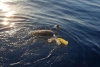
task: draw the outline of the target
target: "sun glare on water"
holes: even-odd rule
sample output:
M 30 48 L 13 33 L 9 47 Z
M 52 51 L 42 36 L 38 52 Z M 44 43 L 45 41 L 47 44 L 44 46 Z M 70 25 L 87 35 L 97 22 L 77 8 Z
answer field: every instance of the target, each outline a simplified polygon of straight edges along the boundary
M 10 11 L 11 10 L 7 7 L 9 6 L 1 2 L 0 3 L 0 10 L 4 11 L 2 12 L 6 11 Z
M 3 25 L 8 25 L 10 23 L 8 22 L 2 22 Z
M 15 23 L 6 22 L 2 22 L 2 25 L 9 27 L 15 27 Z
M 12 2 L 14 0 L 0 0 L 0 2 Z
M 15 23 L 11 23 L 10 26 L 10 27 L 14 27 L 15 25 Z
M 17 24 L 16 23 L 12 21 L 16 10 L 13 9 L 13 5 L 8 2 L 12 2 L 16 0 L 0 0 L 0 14 L 1 12 L 0 17 L 1 15 L 0 20 L 3 22 L 0 22 L 0 26 L 2 29 L 6 29 L 7 28 L 9 30 L 3 31 L 7 33 L 7 35 L 12 35 L 17 32 L 15 30 L 17 26 Z M 16 8 L 15 6 L 14 8 Z
M 5 18 L 2 20 L 7 21 L 8 21 L 8 18 Z
M 10 6 L 12 6 L 6 3 L 7 2 L 13 2 L 13 0 L 0 0 L 0 11 L 4 12 L 4 15 L 2 15 L 6 17 L 3 18 L 3 22 L 0 23 L 4 26 L 11 27 L 15 27 L 15 23 L 13 22 L 9 22 L 10 19 L 11 21 L 10 17 L 14 17 L 13 16 L 15 12 L 15 10 L 14 12 Z
M 8 17 L 12 16 L 14 13 L 14 11 L 11 11 L 7 13 L 6 12 L 5 16 Z

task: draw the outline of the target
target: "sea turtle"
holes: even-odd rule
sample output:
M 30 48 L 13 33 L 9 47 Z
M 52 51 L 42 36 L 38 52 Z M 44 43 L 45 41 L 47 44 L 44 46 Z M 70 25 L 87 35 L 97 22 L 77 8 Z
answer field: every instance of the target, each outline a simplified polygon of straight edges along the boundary
M 53 28 L 57 29 L 55 30 L 57 31 L 47 30 L 42 29 L 44 30 L 35 30 L 31 32 L 31 36 L 46 36 L 44 37 L 48 36 L 52 36 L 57 33 L 57 32 L 59 29 L 59 25 L 55 25 Z
M 48 43 L 52 43 L 52 42 L 56 41 L 57 44 L 60 45 L 62 40 L 62 43 L 63 41 L 66 45 L 67 44 L 69 43 L 61 38 L 58 38 L 56 35 L 56 34 L 59 29 L 59 25 L 54 25 L 54 27 L 56 30 L 57 31 L 47 30 L 35 30 L 31 32 L 31 36 L 33 37 L 37 37 L 34 39 L 38 38 L 39 40 L 41 37 L 42 41 L 43 39 L 47 40 Z M 66 42 L 67 43 L 65 43 L 65 42 Z M 60 40 L 61 40 L 61 41 L 60 41 Z

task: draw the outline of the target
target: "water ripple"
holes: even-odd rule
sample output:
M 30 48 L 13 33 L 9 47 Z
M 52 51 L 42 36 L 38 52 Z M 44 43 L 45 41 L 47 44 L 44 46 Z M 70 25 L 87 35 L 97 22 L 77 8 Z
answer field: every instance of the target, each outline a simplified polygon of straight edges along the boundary
M 52 0 L 49 1 L 45 0 L 19 0 L 21 1 L 15 0 L 9 0 L 6 2 L 1 2 L 0 0 L 0 5 L 3 7 L 0 7 L 0 66 L 3 67 L 14 67 L 18 66 L 31 67 L 31 66 L 38 67 L 40 66 L 45 67 L 55 67 L 53 66 L 62 67 L 66 67 L 64 66 L 71 67 L 75 66 L 78 67 L 96 67 L 100 66 L 99 58 L 100 54 L 100 49 L 99 40 L 100 34 L 99 36 L 100 30 L 99 31 L 100 25 L 99 27 L 100 23 L 99 24 L 100 18 L 99 14 L 100 12 L 100 2 L 96 0 L 89 1 L 85 0 L 76 0 L 78 1 L 72 0 L 62 0 L 64 1 Z M 60 31 L 59 29 L 57 37 L 61 37 L 69 42 L 68 46 L 62 46 L 64 45 L 59 46 L 54 43 L 50 45 L 50 44 L 43 42 L 43 38 L 38 41 L 38 39 L 29 36 L 30 32 L 34 30 L 41 29 L 51 29 L 49 30 L 55 29 L 52 27 L 56 24 L 58 24 L 60 27 Z

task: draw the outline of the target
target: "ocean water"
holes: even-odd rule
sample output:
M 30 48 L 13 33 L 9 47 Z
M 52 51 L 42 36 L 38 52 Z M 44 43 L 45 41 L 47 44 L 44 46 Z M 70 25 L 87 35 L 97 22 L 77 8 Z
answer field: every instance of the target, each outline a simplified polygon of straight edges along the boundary
M 0 0 L 0 67 L 100 67 L 100 14 L 100 1 L 98 0 Z M 53 27 L 56 24 L 60 26 L 60 28 L 57 35 L 59 37 L 61 37 L 69 42 L 68 46 L 64 46 L 62 45 L 58 46 L 56 43 L 52 43 L 50 44 L 46 42 L 48 40 L 44 38 L 37 38 L 37 39 L 33 37 L 33 38 L 29 36 L 30 32 L 40 29 L 47 29 L 54 30 Z

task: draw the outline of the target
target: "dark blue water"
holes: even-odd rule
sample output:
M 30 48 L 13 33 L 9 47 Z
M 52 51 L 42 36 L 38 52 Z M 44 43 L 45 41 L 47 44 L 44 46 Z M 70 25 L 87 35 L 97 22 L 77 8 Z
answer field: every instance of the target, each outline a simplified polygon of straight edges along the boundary
M 100 1 L 98 0 L 0 0 L 0 67 L 100 67 L 100 14 Z M 55 43 L 50 44 L 46 43 L 43 40 L 45 39 L 39 39 L 38 41 L 34 38 L 28 37 L 30 32 L 39 29 L 51 29 L 52 31 L 52 27 L 56 24 L 60 25 L 60 29 L 57 35 L 58 37 L 62 37 L 63 38 L 69 42 L 68 46 L 59 45 L 61 46 L 59 46 Z

